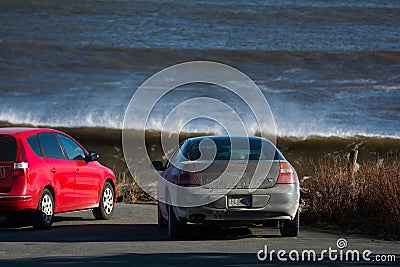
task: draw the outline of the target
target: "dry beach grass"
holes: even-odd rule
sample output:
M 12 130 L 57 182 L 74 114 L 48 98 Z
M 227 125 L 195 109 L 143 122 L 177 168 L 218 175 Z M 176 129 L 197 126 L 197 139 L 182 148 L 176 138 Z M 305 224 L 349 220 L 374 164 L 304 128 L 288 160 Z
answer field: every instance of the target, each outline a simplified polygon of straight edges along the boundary
M 343 156 L 336 155 L 334 156 L 324 157 L 312 164 L 313 168 L 312 176 L 302 183 L 302 200 L 304 205 L 303 216 L 304 224 L 350 233 L 357 233 L 370 236 L 396 240 L 400 240 L 400 155 L 388 155 L 383 158 L 362 164 L 357 172 L 353 174 L 349 171 L 347 159 Z

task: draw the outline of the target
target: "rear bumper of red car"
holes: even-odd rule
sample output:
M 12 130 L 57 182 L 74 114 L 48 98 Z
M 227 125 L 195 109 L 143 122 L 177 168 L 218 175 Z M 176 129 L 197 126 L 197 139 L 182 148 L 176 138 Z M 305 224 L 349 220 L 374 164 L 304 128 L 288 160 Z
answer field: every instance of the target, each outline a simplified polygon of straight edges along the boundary
M 5 214 L 17 212 L 21 212 L 29 210 L 32 210 L 32 196 L 28 195 L 0 195 L 0 214 Z

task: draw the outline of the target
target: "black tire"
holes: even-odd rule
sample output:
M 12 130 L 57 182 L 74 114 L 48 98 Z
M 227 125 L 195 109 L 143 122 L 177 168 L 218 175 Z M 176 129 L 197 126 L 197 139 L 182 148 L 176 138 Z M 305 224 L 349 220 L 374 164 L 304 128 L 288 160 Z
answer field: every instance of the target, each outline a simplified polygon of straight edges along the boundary
M 160 204 L 158 204 L 158 227 L 161 228 L 167 228 L 168 226 L 168 222 L 162 215 L 160 207 Z
M 37 210 L 34 215 L 33 218 L 33 227 L 36 229 L 46 229 L 50 228 L 53 223 L 54 217 L 54 198 L 52 194 L 48 189 L 44 189 L 41 194 L 38 205 Z
M 114 210 L 114 199 L 115 195 L 114 194 L 114 190 L 112 186 L 109 182 L 105 182 L 102 192 L 98 207 L 93 209 L 92 212 L 95 218 L 99 220 L 107 220 L 111 218 L 113 214 Z
M 172 239 L 183 237 L 185 236 L 186 228 L 186 223 L 178 220 L 171 205 L 168 205 L 168 236 Z
M 293 219 L 294 220 L 282 220 L 279 225 L 280 227 L 280 232 L 283 237 L 295 237 L 298 235 L 299 229 L 299 216 L 298 211 Z

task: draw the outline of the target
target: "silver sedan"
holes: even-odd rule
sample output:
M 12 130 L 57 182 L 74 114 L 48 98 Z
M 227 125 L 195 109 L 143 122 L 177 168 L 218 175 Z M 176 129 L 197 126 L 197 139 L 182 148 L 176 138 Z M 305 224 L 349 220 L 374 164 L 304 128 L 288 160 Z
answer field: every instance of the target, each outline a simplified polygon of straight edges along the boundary
M 207 136 L 187 139 L 176 149 L 165 165 L 160 161 L 153 162 L 154 168 L 161 172 L 158 184 L 158 222 L 160 227 L 167 228 L 170 238 L 178 238 L 184 236 L 187 223 L 200 224 L 217 224 L 227 226 L 248 226 L 256 224 L 267 226 L 279 224 L 281 235 L 288 237 L 298 236 L 299 224 L 299 181 L 295 170 L 273 143 L 264 138 L 254 137 Z

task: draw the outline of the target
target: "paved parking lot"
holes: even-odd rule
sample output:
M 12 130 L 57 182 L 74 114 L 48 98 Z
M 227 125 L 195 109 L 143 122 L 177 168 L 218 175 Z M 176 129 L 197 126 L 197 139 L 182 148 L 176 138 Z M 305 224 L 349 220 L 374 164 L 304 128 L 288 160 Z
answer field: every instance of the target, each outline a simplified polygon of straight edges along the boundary
M 194 226 L 190 227 L 188 236 L 184 239 L 176 241 L 169 241 L 166 231 L 157 227 L 156 205 L 137 205 L 117 204 L 113 220 L 108 221 L 98 221 L 94 219 L 90 211 L 86 211 L 63 214 L 56 217 L 56 221 L 51 229 L 42 231 L 35 231 L 31 227 L 21 225 L 17 226 L 4 219 L 0 218 L 0 265 L 9 266 L 40 265 L 44 266 L 59 265 L 105 266 L 109 265 L 138 266 L 148 265 L 155 266 L 188 265 L 192 266 L 217 265 L 243 266 L 264 265 L 282 265 L 274 253 L 272 262 L 267 259 L 261 263 L 257 258 L 257 252 L 267 246 L 267 252 L 283 250 L 289 253 L 293 249 L 301 252 L 305 250 L 314 250 L 318 255 L 322 250 L 331 248 L 338 250 L 336 242 L 340 238 L 345 238 L 347 242 L 347 249 L 360 251 L 371 250 L 373 255 L 380 254 L 397 254 L 396 263 L 399 264 L 400 242 L 379 241 L 361 237 L 327 234 L 301 228 L 299 238 L 281 238 L 278 229 L 253 228 L 249 229 L 244 228 L 226 229 Z M 363 262 L 339 261 L 330 261 L 325 254 L 323 265 L 358 265 Z M 377 267 L 385 265 L 372 259 Z M 318 262 L 306 261 L 312 266 Z M 395 262 L 386 262 L 387 265 L 393 266 Z M 298 263 L 289 260 L 290 264 Z

